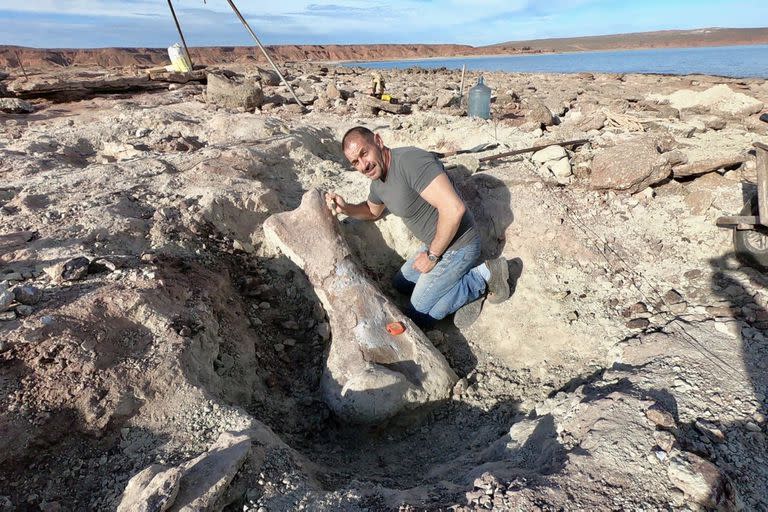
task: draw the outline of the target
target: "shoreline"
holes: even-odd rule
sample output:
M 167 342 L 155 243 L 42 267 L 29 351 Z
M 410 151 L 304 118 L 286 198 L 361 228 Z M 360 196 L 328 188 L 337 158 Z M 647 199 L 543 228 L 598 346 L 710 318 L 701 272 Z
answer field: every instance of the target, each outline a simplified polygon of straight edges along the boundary
M 526 57 L 552 55 L 587 54 L 599 53 L 622 52 L 653 50 L 673 50 L 711 48 L 736 48 L 762 46 L 768 47 L 768 42 L 764 43 L 731 45 L 672 46 L 658 47 L 660 46 L 588 50 L 554 51 L 548 51 L 509 53 L 479 54 L 450 56 L 409 58 L 388 58 L 376 60 L 368 60 L 364 61 L 358 60 L 316 61 L 311 61 L 318 63 L 338 64 L 353 63 L 382 62 L 415 61 L 450 60 L 455 59 L 475 59 L 490 58 L 513 57 Z

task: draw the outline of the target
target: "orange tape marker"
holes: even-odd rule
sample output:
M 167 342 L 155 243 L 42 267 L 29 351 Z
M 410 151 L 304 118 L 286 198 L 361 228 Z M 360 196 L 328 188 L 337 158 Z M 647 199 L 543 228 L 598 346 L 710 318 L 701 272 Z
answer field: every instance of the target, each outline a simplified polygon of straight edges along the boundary
M 386 329 L 389 334 L 394 335 L 399 335 L 405 332 L 405 325 L 401 322 L 394 322 L 387 324 Z

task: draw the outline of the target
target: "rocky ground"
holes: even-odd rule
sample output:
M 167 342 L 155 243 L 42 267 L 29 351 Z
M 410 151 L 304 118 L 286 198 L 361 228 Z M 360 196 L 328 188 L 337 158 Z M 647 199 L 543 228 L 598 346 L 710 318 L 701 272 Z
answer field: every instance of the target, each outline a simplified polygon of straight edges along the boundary
M 756 159 L 752 143 L 768 139 L 768 124 L 757 119 L 768 103 L 767 82 L 697 76 L 485 74 L 494 94 L 491 120 L 469 119 L 458 99 L 460 73 L 443 70 L 386 71 L 384 77 L 397 105 L 366 97 L 372 77 L 363 69 L 303 64 L 285 70 L 304 108 L 270 72 L 234 67 L 182 84 L 111 73 L 0 78 L 0 263 L 0 510 L 587 510 L 768 509 L 766 449 L 768 277 L 734 257 L 731 232 L 714 226 L 717 216 L 737 214 L 755 189 Z M 337 142 L 346 129 L 359 123 L 378 131 L 389 146 L 413 145 L 442 153 L 495 142 L 496 150 L 445 158 L 446 165 L 482 227 L 486 256 L 502 254 L 511 261 L 515 287 L 510 301 L 487 306 L 476 324 L 461 332 L 447 320 L 427 334 L 460 378 L 450 400 L 374 428 L 345 424 L 332 415 L 318 392 L 325 355 L 334 336 L 316 293 L 300 270 L 265 241 L 261 225 L 271 214 L 294 209 L 309 189 L 335 190 L 352 201 L 366 198 L 366 177 L 349 171 Z M 342 228 L 362 267 L 389 294 L 388 276 L 415 246 L 402 224 L 390 216 L 373 225 L 342 219 Z M 479 158 L 515 149 L 583 138 L 589 143 L 483 162 Z

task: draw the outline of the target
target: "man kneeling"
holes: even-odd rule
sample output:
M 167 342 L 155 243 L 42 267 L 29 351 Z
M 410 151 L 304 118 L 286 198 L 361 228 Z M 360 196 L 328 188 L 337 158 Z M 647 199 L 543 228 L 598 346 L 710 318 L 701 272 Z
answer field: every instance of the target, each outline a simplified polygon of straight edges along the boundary
M 353 167 L 371 180 L 367 202 L 349 205 L 338 193 L 326 193 L 326 203 L 331 210 L 360 220 L 379 220 L 387 209 L 402 219 L 413 235 L 423 242 L 423 247 L 400 268 L 393 281 L 397 290 L 410 296 L 410 304 L 405 313 L 424 329 L 455 311 L 454 322 L 460 329 L 471 325 L 479 315 L 486 295 L 490 303 L 498 303 L 507 299 L 510 293 L 507 261 L 502 257 L 478 265 L 481 249 L 480 237 L 473 218 L 436 156 L 429 152 L 413 147 L 387 148 L 379 135 L 360 125 L 349 130 L 342 139 L 342 151 Z

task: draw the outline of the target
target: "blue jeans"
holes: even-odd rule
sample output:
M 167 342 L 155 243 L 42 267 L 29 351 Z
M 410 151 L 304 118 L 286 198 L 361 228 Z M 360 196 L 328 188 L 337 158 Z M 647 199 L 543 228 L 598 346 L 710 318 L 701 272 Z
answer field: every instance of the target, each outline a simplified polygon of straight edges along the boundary
M 429 272 L 423 274 L 413 268 L 413 264 L 419 253 L 427 250 L 426 244 L 422 246 L 421 250 L 404 263 L 393 279 L 393 285 L 400 292 L 410 296 L 409 306 L 405 312 L 416 324 L 423 328 L 431 326 L 435 322 L 458 310 L 462 306 L 479 298 L 486 291 L 486 282 L 476 269 L 481 250 L 479 236 L 475 241 L 457 250 L 450 250 L 446 252 L 436 266 Z

